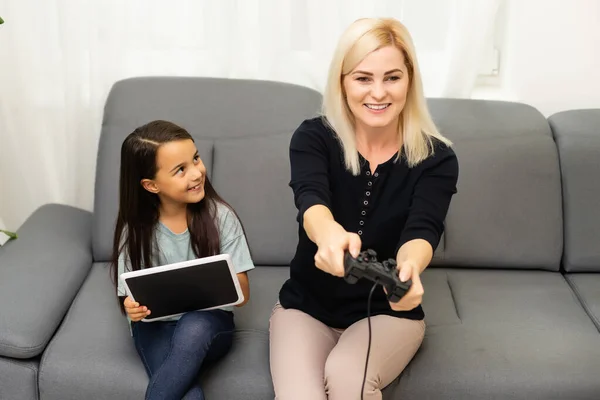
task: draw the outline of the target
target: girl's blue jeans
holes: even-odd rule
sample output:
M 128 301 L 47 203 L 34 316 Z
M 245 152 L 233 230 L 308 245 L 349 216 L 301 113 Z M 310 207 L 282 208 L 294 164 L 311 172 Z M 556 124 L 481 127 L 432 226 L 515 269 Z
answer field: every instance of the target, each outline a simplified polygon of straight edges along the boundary
M 200 368 L 223 357 L 231 347 L 234 328 L 233 312 L 218 310 L 187 312 L 177 321 L 132 322 L 132 331 L 135 345 L 150 378 L 145 399 L 178 400 L 205 400 L 204 394 L 198 382 Z

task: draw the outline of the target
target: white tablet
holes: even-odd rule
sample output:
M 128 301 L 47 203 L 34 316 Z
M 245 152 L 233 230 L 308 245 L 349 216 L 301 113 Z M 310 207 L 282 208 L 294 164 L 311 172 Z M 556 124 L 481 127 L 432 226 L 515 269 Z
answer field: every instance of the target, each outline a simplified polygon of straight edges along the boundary
M 141 321 L 148 322 L 160 320 L 179 315 L 189 311 L 200 310 L 206 310 L 236 305 L 244 301 L 244 296 L 229 254 L 222 254 L 188 261 L 127 272 L 120 275 L 128 295 L 135 301 L 151 310 L 151 314 Z

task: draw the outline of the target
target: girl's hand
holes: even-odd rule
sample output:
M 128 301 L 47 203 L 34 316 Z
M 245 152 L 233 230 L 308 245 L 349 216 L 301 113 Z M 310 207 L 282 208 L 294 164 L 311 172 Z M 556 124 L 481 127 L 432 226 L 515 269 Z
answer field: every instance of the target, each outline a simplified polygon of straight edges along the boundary
M 139 303 L 135 302 L 128 296 L 124 299 L 124 307 L 129 317 L 132 321 L 137 322 L 141 320 L 152 312 L 144 306 L 140 306 Z
M 334 276 L 343 277 L 345 272 L 344 265 L 344 253 L 347 249 L 353 257 L 357 257 L 360 252 L 361 246 L 361 240 L 359 235 L 345 231 L 342 226 L 337 223 L 333 222 L 329 226 L 326 232 L 322 235 L 319 243 L 317 243 L 318 249 L 314 259 L 316 267 Z
M 409 311 L 415 308 L 421 304 L 424 292 L 424 290 L 420 278 L 419 269 L 417 265 L 410 261 L 403 261 L 398 267 L 399 277 L 402 282 L 406 282 L 408 279 L 412 279 L 412 285 L 406 294 L 401 298 L 399 302 L 395 303 L 390 302 L 391 308 L 396 311 Z

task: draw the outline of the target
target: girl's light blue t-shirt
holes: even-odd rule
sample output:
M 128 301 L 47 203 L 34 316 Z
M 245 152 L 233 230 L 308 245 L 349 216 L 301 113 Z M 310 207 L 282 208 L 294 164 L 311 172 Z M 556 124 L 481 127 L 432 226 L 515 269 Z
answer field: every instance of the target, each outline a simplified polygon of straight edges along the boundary
M 217 217 L 220 240 L 220 254 L 230 254 L 234 268 L 237 274 L 254 268 L 245 236 L 240 222 L 231 209 L 221 203 L 216 202 Z M 155 230 L 155 237 L 158 250 L 154 256 L 154 265 L 158 266 L 191 260 L 198 258 L 193 251 L 188 230 L 178 234 L 174 233 L 163 224 L 159 222 Z M 118 267 L 119 278 L 118 283 L 118 296 L 127 296 L 120 275 L 126 271 L 131 271 L 129 259 L 122 253 L 119 258 Z M 233 307 L 229 306 L 221 309 L 232 311 Z M 178 320 L 180 316 L 163 320 Z

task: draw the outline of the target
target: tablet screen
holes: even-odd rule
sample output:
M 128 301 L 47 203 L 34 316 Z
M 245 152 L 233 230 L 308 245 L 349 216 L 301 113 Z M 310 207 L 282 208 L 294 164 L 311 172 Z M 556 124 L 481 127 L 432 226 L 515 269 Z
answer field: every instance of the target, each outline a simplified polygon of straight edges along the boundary
M 132 277 L 125 279 L 135 300 L 141 305 L 147 306 L 152 313 L 144 319 L 150 320 L 162 317 L 196 310 L 222 306 L 236 302 L 239 298 L 227 263 L 224 259 L 204 264 Z

